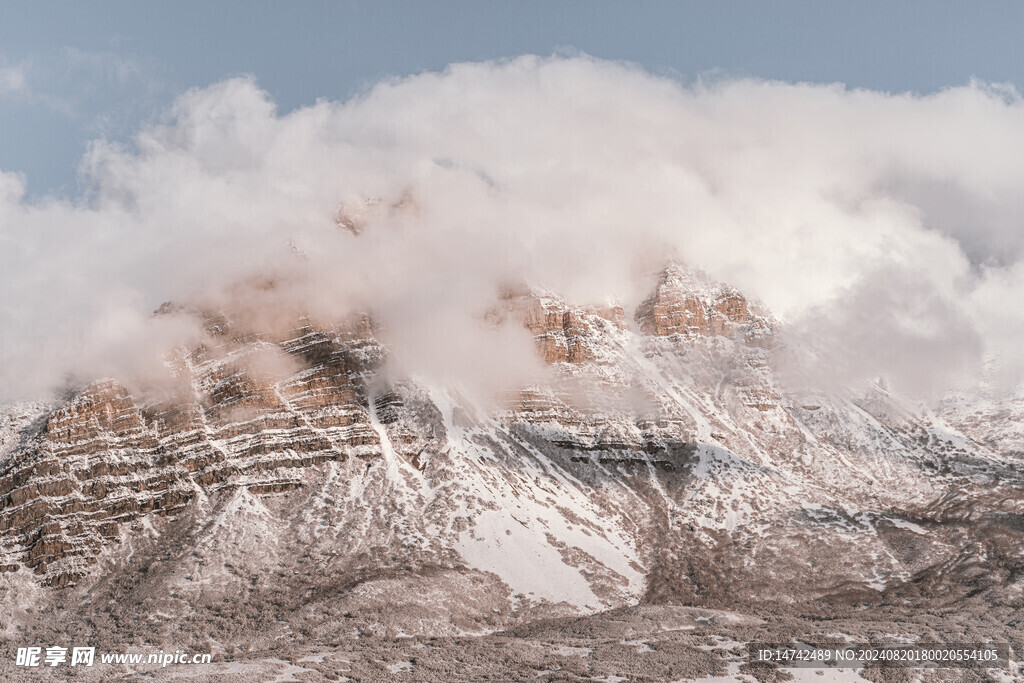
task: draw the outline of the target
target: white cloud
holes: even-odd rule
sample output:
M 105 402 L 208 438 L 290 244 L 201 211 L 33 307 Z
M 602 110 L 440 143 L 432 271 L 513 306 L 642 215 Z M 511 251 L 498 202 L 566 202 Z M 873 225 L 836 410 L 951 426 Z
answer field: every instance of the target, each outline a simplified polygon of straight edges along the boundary
M 124 137 L 133 132 L 138 121 L 147 119 L 156 111 L 157 103 L 170 101 L 166 84 L 158 77 L 159 67 L 153 61 L 106 51 L 85 51 L 68 47 L 56 52 L 35 56 L 15 63 L 0 54 L 0 97 L 17 98 L 19 102 L 56 113 L 83 126 L 83 133 L 92 136 L 117 134 Z
M 410 370 L 453 375 L 477 373 L 498 348 L 474 326 L 500 282 L 522 277 L 582 302 L 617 296 L 635 302 L 649 283 L 641 277 L 671 253 L 763 299 L 796 329 L 818 332 L 850 360 L 851 376 L 891 372 L 912 388 L 927 369 L 972 371 L 987 353 L 1001 353 L 1006 369 L 1024 366 L 1006 331 L 1024 328 L 1024 315 L 997 302 L 1021 293 L 1024 166 L 1024 105 L 1016 94 L 976 83 L 923 97 L 847 90 L 840 86 L 733 80 L 687 87 L 625 65 L 586 58 L 521 58 L 505 62 L 455 65 L 443 72 L 390 81 L 349 102 L 324 101 L 282 116 L 251 79 L 234 79 L 182 95 L 161 125 L 141 130 L 130 149 L 97 140 L 82 163 L 93 186 L 88 201 L 24 204 L 17 179 L 5 175 L 0 209 L 0 386 L 28 392 L 52 384 L 68 368 L 105 371 L 136 348 L 154 349 L 145 318 L 162 300 L 217 296 L 253 272 L 279 277 L 278 299 L 328 317 L 367 307 L 383 319 Z M 340 203 L 382 197 L 381 208 L 405 199 L 405 209 L 369 211 L 369 225 L 358 239 L 333 223 Z M 501 340 L 500 353 L 522 359 L 529 342 L 519 337 Z
M 8 95 L 25 91 L 27 87 L 26 69 L 24 64 L 9 65 L 0 61 L 0 96 Z

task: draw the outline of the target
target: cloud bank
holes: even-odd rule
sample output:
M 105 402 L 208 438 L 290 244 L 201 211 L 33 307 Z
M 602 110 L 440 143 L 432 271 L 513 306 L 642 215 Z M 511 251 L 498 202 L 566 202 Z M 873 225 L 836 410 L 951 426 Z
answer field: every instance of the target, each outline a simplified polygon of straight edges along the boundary
M 1024 357 L 1017 341 L 1024 329 L 1024 228 L 1024 103 L 1015 91 L 978 82 L 925 96 L 754 80 L 679 83 L 632 66 L 584 57 L 524 58 L 453 66 L 444 71 L 384 82 L 348 102 L 322 101 L 283 115 L 252 79 L 236 78 L 183 94 L 160 123 L 140 131 L 130 146 L 95 140 L 80 166 L 90 191 L 73 201 L 24 199 L 25 179 L 13 171 L 0 172 L 0 396 L 32 396 L 58 385 L 68 373 L 121 375 L 154 367 L 170 346 L 187 341 L 195 330 L 149 314 L 164 301 L 213 301 L 255 274 L 279 279 L 276 303 L 326 317 L 372 309 L 410 371 L 451 379 L 529 365 L 529 339 L 511 332 L 497 339 L 477 327 L 499 284 L 524 279 L 580 303 L 639 300 L 651 283 L 646 277 L 670 254 L 762 300 L 798 334 L 829 347 L 844 382 L 882 374 L 911 391 L 930 391 L 977 374 L 986 359 L 995 358 L 998 378 L 1009 388 L 1020 381 Z M 338 227 L 339 209 L 360 221 L 360 236 Z

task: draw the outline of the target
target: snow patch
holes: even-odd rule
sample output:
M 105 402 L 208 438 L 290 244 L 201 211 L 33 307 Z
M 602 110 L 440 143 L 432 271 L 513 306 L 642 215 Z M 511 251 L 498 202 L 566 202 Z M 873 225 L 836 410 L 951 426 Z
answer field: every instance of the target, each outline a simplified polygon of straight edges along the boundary
M 566 564 L 558 550 L 543 541 L 543 535 L 523 526 L 498 511 L 485 511 L 477 517 L 475 527 L 460 534 L 456 547 L 469 566 L 498 575 L 514 592 L 523 594 L 530 598 L 547 600 L 555 603 L 564 602 L 589 610 L 601 609 L 601 601 L 593 592 L 589 583 L 577 569 Z

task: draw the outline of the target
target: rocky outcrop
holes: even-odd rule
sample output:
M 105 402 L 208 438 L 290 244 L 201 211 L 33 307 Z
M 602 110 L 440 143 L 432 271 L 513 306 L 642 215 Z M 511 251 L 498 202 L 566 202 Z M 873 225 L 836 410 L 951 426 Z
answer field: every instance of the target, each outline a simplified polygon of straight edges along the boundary
M 128 389 L 113 380 L 96 381 L 69 402 L 51 413 L 29 447 L 0 467 L 0 536 L 6 564 L 15 569 L 22 564 L 52 585 L 67 585 L 86 573 L 102 545 L 118 537 L 123 525 L 150 513 L 169 514 L 180 511 L 201 492 L 243 487 L 256 494 L 276 493 L 302 487 L 301 469 L 321 463 L 355 458 L 370 459 L 380 456 L 380 436 L 370 425 L 363 374 L 374 370 L 381 356 L 366 321 L 319 331 L 306 322 L 274 342 L 234 330 L 225 316 L 207 316 L 208 329 L 221 345 L 200 347 L 175 362 L 184 384 L 175 397 L 152 402 L 132 396 Z M 300 371 L 277 376 L 260 364 L 268 354 L 301 359 Z
M 531 297 L 522 303 L 517 312 L 523 325 L 534 333 L 540 353 L 547 363 L 567 362 L 580 363 L 593 359 L 593 353 L 588 344 L 590 327 L 580 312 L 571 309 L 549 298 Z
M 662 272 L 655 291 L 638 306 L 635 318 L 642 332 L 654 336 L 681 335 L 685 337 L 710 336 L 739 337 L 752 341 L 770 334 L 774 324 L 770 317 L 761 311 L 754 309 L 740 292 L 731 286 L 712 282 L 702 273 L 689 271 L 674 263 Z
M 547 364 L 562 363 L 580 364 L 596 360 L 600 352 L 600 333 L 598 329 L 604 320 L 623 330 L 625 326 L 625 314 L 621 305 L 613 304 L 602 306 L 580 306 L 570 304 L 552 292 L 534 290 L 523 284 L 502 288 L 499 293 L 500 305 L 489 313 L 489 318 L 496 322 L 502 322 L 510 318 L 533 333 L 538 352 Z

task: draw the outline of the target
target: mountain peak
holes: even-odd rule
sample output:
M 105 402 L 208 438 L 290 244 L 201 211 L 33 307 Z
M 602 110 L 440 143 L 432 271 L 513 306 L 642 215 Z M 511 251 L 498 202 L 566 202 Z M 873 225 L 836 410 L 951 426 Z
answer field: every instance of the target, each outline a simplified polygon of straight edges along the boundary
M 757 305 L 752 305 L 740 291 L 729 285 L 715 281 L 702 271 L 690 269 L 676 262 L 672 262 L 662 270 L 656 289 L 637 308 L 635 319 L 643 333 L 654 336 L 712 337 L 717 336 L 738 339 L 762 338 L 773 331 L 776 326 L 774 319 Z

